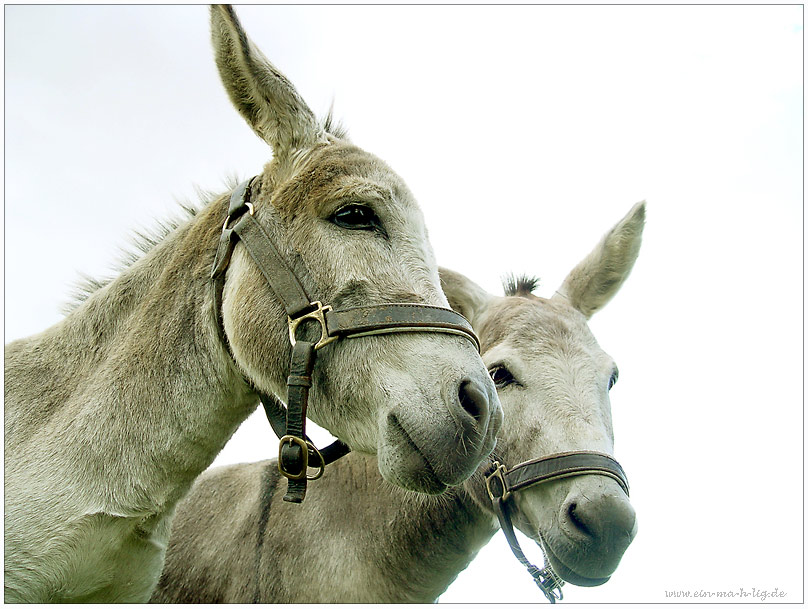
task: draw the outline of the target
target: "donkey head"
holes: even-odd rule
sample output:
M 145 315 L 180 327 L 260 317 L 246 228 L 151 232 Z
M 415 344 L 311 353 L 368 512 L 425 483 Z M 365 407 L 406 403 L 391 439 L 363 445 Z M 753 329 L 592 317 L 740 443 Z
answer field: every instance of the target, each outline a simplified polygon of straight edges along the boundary
M 248 39 L 230 6 L 212 7 L 212 39 L 219 71 L 230 99 L 253 130 L 272 148 L 273 157 L 252 185 L 255 218 L 268 233 L 312 300 L 318 300 L 337 309 L 374 304 L 404 302 L 447 307 L 421 212 L 404 182 L 383 162 L 347 141 L 341 133 L 329 133 L 329 120 L 321 125 L 289 82 Z M 492 450 L 502 417 L 496 391 L 472 343 L 458 336 L 420 332 L 340 340 L 318 351 L 308 411 L 310 417 L 356 450 L 378 454 L 381 474 L 392 483 L 420 492 L 437 493 L 466 479 Z M 223 295 L 222 320 L 233 355 L 247 378 L 263 391 L 284 397 L 290 349 L 285 312 L 250 257 L 237 245 L 230 264 Z
M 510 466 L 548 455 L 574 451 L 594 451 L 613 455 L 613 439 L 609 391 L 617 379 L 617 365 L 599 346 L 587 326 L 587 319 L 611 299 L 630 272 L 638 255 L 645 214 L 644 202 L 639 204 L 603 238 L 599 245 L 570 273 L 559 290 L 550 300 L 533 296 L 531 282 L 519 282 L 507 289 L 508 297 L 493 297 L 462 276 L 441 269 L 441 277 L 452 306 L 471 319 L 482 342 L 484 360 L 498 388 L 506 419 L 498 438 L 497 460 Z M 636 516 L 628 498 L 615 479 L 591 474 L 555 480 L 517 491 L 513 496 L 516 505 L 514 524 L 543 546 L 556 573 L 570 583 L 585 586 L 600 585 L 609 579 L 636 533 Z M 471 492 L 486 507 L 491 505 L 482 485 L 476 483 Z

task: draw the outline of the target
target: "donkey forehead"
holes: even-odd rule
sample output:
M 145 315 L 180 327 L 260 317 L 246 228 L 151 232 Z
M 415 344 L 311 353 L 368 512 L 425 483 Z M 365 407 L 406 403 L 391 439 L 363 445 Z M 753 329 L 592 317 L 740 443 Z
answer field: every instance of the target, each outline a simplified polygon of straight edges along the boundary
M 601 361 L 608 357 L 601 349 L 588 327 L 585 316 L 564 302 L 528 295 L 501 298 L 489 308 L 479 330 L 479 335 L 483 351 L 488 351 L 500 345 L 524 359 L 532 359 L 543 356 L 570 355 L 576 353 Z
M 599 450 L 608 452 L 611 448 L 611 416 L 605 381 L 615 364 L 600 347 L 589 330 L 585 316 L 561 300 L 550 300 L 530 295 L 498 299 L 488 310 L 479 331 L 484 361 L 487 366 L 506 365 L 522 385 L 521 389 L 514 391 L 505 390 L 500 396 L 506 413 L 504 429 L 500 434 L 505 449 L 519 453 L 512 458 L 523 460 L 537 455 L 568 450 Z M 531 438 L 539 444 L 524 442 L 524 438 Z
M 293 176 L 281 184 L 273 196 L 273 204 L 280 210 L 296 213 L 305 210 L 317 214 L 329 203 L 339 199 L 354 198 L 365 201 L 376 201 L 396 204 L 406 208 L 415 208 L 415 200 L 403 180 L 382 160 L 352 144 L 337 141 L 316 148 L 301 162 Z

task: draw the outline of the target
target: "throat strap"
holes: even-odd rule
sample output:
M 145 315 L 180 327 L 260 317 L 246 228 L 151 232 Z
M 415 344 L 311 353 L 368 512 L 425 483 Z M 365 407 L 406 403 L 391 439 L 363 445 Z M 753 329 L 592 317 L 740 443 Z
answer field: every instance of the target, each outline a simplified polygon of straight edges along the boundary
M 555 572 L 548 562 L 544 548 L 540 545 L 544 558 L 545 566 L 540 568 L 532 564 L 525 555 L 518 541 L 511 521 L 510 508 L 510 502 L 498 498 L 494 503 L 494 509 L 501 528 L 512 552 L 519 561 L 526 569 L 546 598 L 553 604 L 558 600 L 563 600 L 563 593 L 561 589 L 564 582 Z
M 258 391 L 258 395 L 268 421 L 276 435 L 280 438 L 286 435 L 287 425 L 287 408 L 276 396 Z M 328 465 L 350 452 L 350 448 L 340 440 L 336 440 L 318 451 L 321 456 L 324 465 Z M 309 463 L 313 464 L 317 467 L 316 453 L 309 448 Z M 304 431 L 303 439 L 308 443 L 314 444 Z

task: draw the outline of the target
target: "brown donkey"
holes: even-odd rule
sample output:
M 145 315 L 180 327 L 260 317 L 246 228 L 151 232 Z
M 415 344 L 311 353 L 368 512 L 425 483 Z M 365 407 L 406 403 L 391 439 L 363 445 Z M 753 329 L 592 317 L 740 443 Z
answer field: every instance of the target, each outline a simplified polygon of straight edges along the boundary
M 327 471 L 302 507 L 282 503 L 275 461 L 226 466 L 205 472 L 177 508 L 164 569 L 153 602 L 372 603 L 434 602 L 498 530 L 495 505 L 487 491 L 485 477 L 494 467 L 487 463 L 465 484 L 437 497 L 413 494 L 388 484 L 378 474 L 373 457 L 352 454 Z M 552 299 L 534 297 L 531 282 L 515 282 L 504 298 L 492 296 L 458 273 L 442 270 L 441 277 L 449 302 L 471 320 L 483 344 L 483 358 L 498 388 L 505 416 L 494 458 L 511 468 L 540 457 L 562 454 L 614 454 L 609 390 L 618 377 L 614 361 L 597 345 L 586 320 L 608 302 L 629 275 L 639 251 L 646 206 L 635 206 L 569 275 Z M 513 492 L 507 503 L 512 523 L 542 546 L 556 575 L 575 585 L 594 586 L 607 582 L 636 533 L 636 516 L 619 477 L 589 473 L 572 477 L 564 470 L 549 481 Z
M 434 494 L 469 477 L 490 452 L 502 418 L 495 388 L 468 334 L 401 333 L 338 341 L 321 348 L 312 374 L 290 374 L 290 340 L 285 289 L 267 281 L 292 276 L 311 299 L 334 307 L 328 323 L 342 320 L 339 310 L 378 312 L 378 305 L 401 303 L 432 314 L 447 306 L 419 207 L 403 181 L 385 164 L 319 123 L 287 79 L 249 41 L 230 6 L 211 9 L 213 47 L 221 77 L 233 103 L 255 132 L 272 147 L 273 158 L 246 190 L 233 197 L 239 216 L 226 222 L 230 194 L 216 198 L 175 227 L 113 280 L 97 286 L 65 319 L 41 333 L 6 345 L 5 356 L 5 598 L 6 602 L 147 601 L 162 569 L 171 520 L 177 503 L 258 403 L 258 392 L 286 400 L 288 387 L 311 385 L 307 414 L 355 450 L 377 454 L 382 477 L 396 485 Z M 220 236 L 243 221 L 270 243 L 289 272 L 259 267 L 242 233 L 217 252 Z M 290 339 L 307 345 L 316 326 L 310 323 Z M 211 282 L 214 258 L 221 263 Z

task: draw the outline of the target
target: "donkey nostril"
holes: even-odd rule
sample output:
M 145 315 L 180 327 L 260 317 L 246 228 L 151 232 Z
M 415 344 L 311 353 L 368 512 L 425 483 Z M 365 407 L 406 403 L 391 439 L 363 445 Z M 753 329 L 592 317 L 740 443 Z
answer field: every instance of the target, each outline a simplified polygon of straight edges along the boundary
M 580 531 L 588 535 L 592 534 L 589 528 L 581 518 L 581 514 L 577 513 L 578 504 L 573 501 L 568 504 L 566 512 L 570 522 Z
M 486 395 L 476 384 L 469 380 L 465 380 L 460 384 L 458 395 L 460 404 L 463 409 L 478 422 L 483 421 L 487 418 L 488 412 L 488 400 Z

